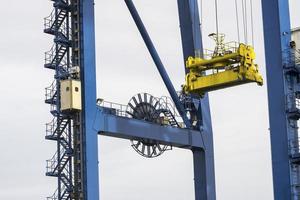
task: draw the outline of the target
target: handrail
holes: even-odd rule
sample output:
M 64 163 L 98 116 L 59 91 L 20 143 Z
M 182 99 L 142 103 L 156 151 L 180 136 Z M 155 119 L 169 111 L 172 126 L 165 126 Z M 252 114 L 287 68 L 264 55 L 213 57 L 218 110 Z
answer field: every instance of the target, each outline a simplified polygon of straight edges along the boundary
M 102 100 L 102 101 L 97 102 L 97 106 L 103 107 L 105 108 L 109 108 L 114 110 L 116 115 L 118 116 L 125 117 L 132 117 L 126 112 L 127 110 L 127 105 L 125 105 L 118 103 L 111 102 Z
M 56 80 L 54 80 L 50 86 L 45 88 L 45 100 L 49 100 L 49 99 L 53 98 L 56 92 L 56 88 L 57 84 L 56 85 Z
M 300 98 L 297 97 L 295 93 L 290 93 L 286 95 L 286 107 L 288 111 L 291 110 L 300 110 Z
M 113 110 L 115 115 L 117 116 L 131 118 L 132 116 L 127 113 L 128 109 L 128 105 L 106 101 L 101 99 L 101 100 L 99 99 L 98 103 L 97 101 L 97 106 L 105 108 L 108 108 Z M 169 110 L 174 117 L 175 117 L 177 122 L 182 122 L 182 119 L 174 105 L 174 103 L 171 98 L 166 96 L 162 96 L 161 98 L 157 98 L 158 102 L 164 107 L 162 108 Z

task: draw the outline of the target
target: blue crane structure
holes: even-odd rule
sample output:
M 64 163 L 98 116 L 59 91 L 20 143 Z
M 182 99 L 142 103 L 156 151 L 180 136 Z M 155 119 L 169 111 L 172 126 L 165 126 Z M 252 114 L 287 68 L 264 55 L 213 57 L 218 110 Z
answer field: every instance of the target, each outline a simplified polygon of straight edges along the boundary
M 262 0 L 265 47 L 265 54 L 266 58 L 269 108 L 269 117 L 271 140 L 272 158 L 274 197 L 275 200 L 289 199 L 296 200 L 300 199 L 300 154 L 298 128 L 298 121 L 300 117 L 299 106 L 300 99 L 299 92 L 299 66 L 295 61 L 299 56 L 298 51 L 295 47 L 294 43 L 291 39 L 291 31 L 289 5 L 289 0 Z
M 196 200 L 216 200 L 214 165 L 213 138 L 208 96 L 186 95 L 178 95 L 175 90 L 135 7 L 132 0 L 124 0 L 142 36 L 152 58 L 185 125 L 179 125 L 175 118 L 175 113 L 171 113 L 169 109 L 163 108 L 157 109 L 158 100 L 146 94 L 139 94 L 133 98 L 126 111 L 104 106 L 101 103 L 97 104 L 96 85 L 95 40 L 94 7 L 94 0 L 53 0 L 54 9 L 50 16 L 45 18 L 45 27 L 44 32 L 54 36 L 54 45 L 45 55 L 45 67 L 54 71 L 54 82 L 46 90 L 46 103 L 50 105 L 53 120 L 46 124 L 46 139 L 56 142 L 57 151 L 51 159 L 47 160 L 47 170 L 46 175 L 57 178 L 57 189 L 47 200 L 99 200 L 98 145 L 98 135 L 127 139 L 133 141 L 132 146 L 142 155 L 148 153 L 148 157 L 159 155 L 157 151 L 163 152 L 167 146 L 176 147 L 191 150 L 193 155 L 195 196 Z M 296 86 L 299 72 L 292 59 L 286 64 L 284 51 L 291 52 L 288 0 L 262 0 L 267 65 L 273 68 L 267 68 L 271 135 L 275 199 L 299 199 L 299 152 L 297 124 L 300 115 L 296 105 L 297 100 L 300 96 Z M 198 52 L 203 52 L 198 5 L 197 0 L 177 0 L 181 33 L 184 61 Z M 80 93 L 80 102 L 72 102 L 69 109 L 62 109 L 66 105 L 62 96 L 71 92 Z M 167 124 L 161 120 L 161 115 L 168 120 Z M 73 104 L 80 105 L 74 109 Z M 151 117 L 147 115 L 151 110 Z M 190 73 L 187 68 L 186 74 Z
M 84 199 L 99 200 L 98 149 L 98 144 L 97 140 L 98 134 L 114 137 L 133 140 L 145 140 L 180 148 L 192 150 L 194 160 L 195 192 L 196 199 L 215 199 L 214 161 L 213 156 L 213 142 L 208 97 L 206 96 L 189 110 L 190 117 L 187 116 L 187 109 L 177 94 L 142 22 L 131 0 L 125 1 L 140 32 L 172 98 L 177 109 L 185 124 L 185 128 L 165 126 L 130 117 L 120 116 L 110 109 L 96 104 L 95 47 L 94 12 L 94 0 L 54 0 L 54 9 L 50 16 L 45 19 L 45 28 L 44 32 L 54 36 L 54 45 L 50 51 L 46 52 L 45 67 L 55 71 L 54 82 L 46 91 L 46 103 L 50 104 L 52 114 L 54 118 L 47 126 L 47 132 L 46 139 L 56 141 L 57 151 L 53 157 L 47 161 L 47 171 L 46 175 L 56 177 L 58 181 L 58 189 L 47 199 Z M 185 60 L 189 56 L 194 55 L 196 50 L 202 52 L 202 44 L 197 0 L 178 0 L 178 9 L 180 18 L 182 41 Z M 81 82 L 82 108 L 66 112 L 61 109 L 62 105 L 62 80 L 77 80 Z M 197 100 L 197 97 L 189 97 L 190 102 Z M 193 124 L 191 118 L 196 119 Z

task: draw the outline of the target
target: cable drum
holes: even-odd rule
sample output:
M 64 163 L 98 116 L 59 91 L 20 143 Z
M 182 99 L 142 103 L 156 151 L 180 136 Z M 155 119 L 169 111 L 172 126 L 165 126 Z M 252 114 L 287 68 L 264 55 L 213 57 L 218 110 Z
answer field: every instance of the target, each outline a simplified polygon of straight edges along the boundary
M 161 125 L 165 125 L 179 127 L 177 122 L 174 116 L 170 110 L 165 108 L 161 103 L 160 99 L 153 96 L 147 93 L 139 93 L 130 99 L 126 111 L 126 113 L 135 119 L 142 120 L 153 123 Z M 159 143 L 159 142 L 154 140 L 137 138 L 137 139 L 131 141 L 131 145 L 136 152 L 143 156 L 147 158 L 153 158 L 159 156 L 166 151 L 172 149 L 172 147 L 168 145 Z

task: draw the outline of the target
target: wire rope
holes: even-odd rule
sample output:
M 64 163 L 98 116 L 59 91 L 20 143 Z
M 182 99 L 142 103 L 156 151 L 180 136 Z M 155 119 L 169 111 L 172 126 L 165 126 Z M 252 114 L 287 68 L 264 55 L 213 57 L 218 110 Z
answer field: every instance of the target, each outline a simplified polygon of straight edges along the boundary
M 200 24 L 202 27 L 203 19 L 203 0 L 200 0 L 200 10 L 201 14 L 200 19 Z
M 245 2 L 245 25 L 246 35 L 246 39 L 245 43 L 248 44 L 248 16 L 247 12 L 248 14 L 247 9 L 247 2 L 248 1 L 244 0 Z
M 237 30 L 238 41 L 240 44 L 240 33 L 239 18 L 238 5 L 237 0 L 235 0 L 235 4 L 236 16 Z
M 251 10 L 250 8 L 251 16 L 251 27 L 252 41 L 252 46 L 255 47 L 255 43 L 254 32 L 254 27 L 253 12 L 253 2 L 254 1 L 250 0 L 250 4 Z
M 245 11 L 245 2 L 246 1 L 242 0 L 242 9 L 243 23 L 243 27 L 244 31 L 243 29 L 244 33 L 244 41 L 247 45 L 247 31 L 246 26 Z
M 193 14 L 192 18 L 193 17 L 192 21 L 196 22 L 197 17 L 200 17 L 198 16 L 197 15 L 197 9 L 199 9 L 198 6 L 197 1 L 195 0 L 193 2 Z M 199 48 L 196 44 L 194 51 L 195 57 L 201 57 L 201 54 L 200 49 L 197 48 Z M 193 27 L 194 38 L 196 36 L 197 32 L 197 28 Z M 202 24 L 202 10 L 199 11 L 201 11 L 201 19 L 199 21 L 200 25 L 199 23 L 200 27 Z M 198 44 L 200 43 L 197 43 L 202 41 L 196 41 L 197 45 Z M 195 40 L 199 40 L 199 38 L 195 38 Z M 200 10 L 201 9 L 202 9 L 202 5 L 201 6 Z M 201 4 L 202 2 L 202 0 L 201 0 Z
M 216 22 L 216 32 L 218 38 L 219 33 L 219 29 L 218 14 L 218 2 L 219 1 L 215 0 L 215 15 L 216 19 L 215 17 L 216 21 L 215 24 Z

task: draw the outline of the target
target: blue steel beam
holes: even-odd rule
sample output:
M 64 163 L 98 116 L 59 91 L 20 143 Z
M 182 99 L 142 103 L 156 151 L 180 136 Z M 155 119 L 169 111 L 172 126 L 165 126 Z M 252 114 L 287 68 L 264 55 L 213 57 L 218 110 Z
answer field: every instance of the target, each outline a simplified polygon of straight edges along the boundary
M 177 128 L 168 126 L 163 126 L 147 122 L 146 121 L 123 117 L 122 117 L 104 113 L 100 107 L 98 109 L 94 123 L 94 129 L 101 135 L 109 136 L 119 138 L 132 140 L 133 139 L 149 139 L 157 141 L 163 144 L 171 145 L 175 147 L 188 149 L 195 148 L 203 149 L 205 145 L 206 139 L 200 132 L 194 130 Z
M 289 10 L 289 4 L 288 0 L 262 0 L 262 8 L 264 29 L 265 51 L 266 60 L 267 78 L 269 109 L 269 118 L 271 138 L 272 159 L 274 194 L 274 199 L 276 200 L 291 199 L 290 176 L 288 135 L 289 135 L 287 124 L 288 122 L 286 117 L 285 100 L 286 97 L 285 92 L 287 90 L 284 79 L 283 62 L 283 51 L 289 48 L 289 43 L 291 40 L 291 34 Z
M 167 88 L 170 95 L 173 100 L 175 105 L 187 128 L 192 128 L 191 123 L 187 116 L 184 108 L 181 102 L 180 101 L 175 89 L 169 77 L 161 60 L 145 27 L 132 1 L 133 0 L 125 0 L 125 2 L 132 16 L 141 35 L 156 66 Z
M 83 169 L 84 185 L 84 199 L 89 200 L 99 200 L 99 186 L 98 163 L 98 141 L 97 132 L 93 128 L 94 121 L 94 117 L 96 113 L 96 79 L 95 46 L 94 9 L 94 0 L 81 0 L 80 3 L 81 11 L 80 9 L 82 19 L 81 20 L 81 46 L 80 50 L 81 54 L 81 64 L 80 68 L 81 70 L 82 92 L 82 112 L 81 116 L 82 120 L 82 134 L 83 138 L 82 143 L 82 152 L 84 160 L 83 161 L 84 165 Z
M 195 195 L 196 200 L 204 200 L 202 199 L 214 200 L 216 199 L 215 186 L 214 159 L 213 136 L 209 103 L 208 95 L 205 95 L 205 97 L 201 99 L 197 115 L 199 119 L 199 126 L 203 129 L 205 140 L 205 147 L 204 151 L 201 149 L 196 148 L 192 149 L 193 153 L 194 163 Z M 184 61 L 186 61 L 189 56 L 194 56 L 196 51 L 201 54 L 203 53 L 202 36 L 200 26 L 198 4 L 197 0 L 177 0 L 178 6 L 181 33 L 183 52 Z M 188 73 L 188 70 L 185 71 Z

